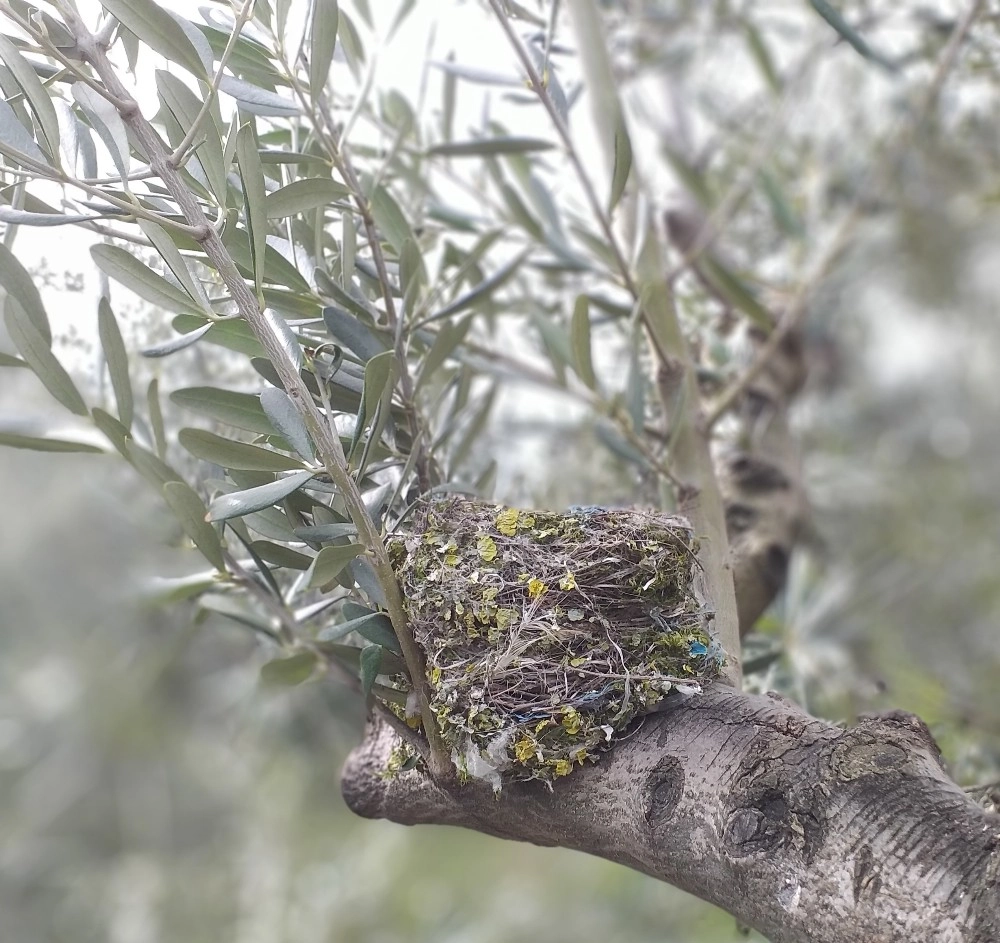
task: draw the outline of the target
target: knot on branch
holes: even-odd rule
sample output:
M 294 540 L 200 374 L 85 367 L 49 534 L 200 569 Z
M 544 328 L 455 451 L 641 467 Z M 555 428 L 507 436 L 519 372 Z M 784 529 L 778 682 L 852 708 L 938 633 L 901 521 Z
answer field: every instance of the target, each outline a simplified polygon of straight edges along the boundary
M 743 756 L 734 785 L 727 799 L 723 841 L 728 855 L 737 859 L 773 852 L 779 848 L 796 851 L 806 863 L 812 861 L 825 840 L 828 822 L 821 811 L 827 802 L 821 784 L 819 757 L 824 737 L 811 730 L 810 720 L 796 713 L 791 715 L 780 712 L 775 721 L 764 726 L 752 740 Z
M 683 794 L 685 776 L 682 764 L 675 756 L 667 755 L 660 760 L 647 777 L 645 788 L 645 819 L 650 828 L 655 829 L 669 821 Z
M 915 748 L 922 751 L 936 762 L 944 770 L 945 766 L 940 748 L 925 722 L 915 714 L 904 710 L 895 709 L 887 711 L 860 715 L 858 729 L 868 729 L 890 740 L 898 740 L 909 748 Z

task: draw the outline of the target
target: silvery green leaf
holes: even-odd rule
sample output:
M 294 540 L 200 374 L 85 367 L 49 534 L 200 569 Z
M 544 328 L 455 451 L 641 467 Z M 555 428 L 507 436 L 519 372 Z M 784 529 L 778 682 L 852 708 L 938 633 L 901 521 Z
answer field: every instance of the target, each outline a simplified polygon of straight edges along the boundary
M 177 405 L 193 411 L 217 421 L 251 432 L 264 435 L 274 435 L 276 431 L 267 417 L 257 395 L 209 387 L 192 387 L 174 391 L 170 396 L 171 401 Z
M 60 126 L 60 152 L 64 166 L 73 174 L 88 178 L 97 177 L 98 171 L 96 147 L 92 135 L 92 129 L 80 119 L 69 104 L 60 98 L 54 101 Z
M 93 129 L 101 139 L 108 151 L 119 173 L 123 178 L 128 175 L 130 168 L 130 150 L 125 126 L 116 108 L 102 96 L 83 82 L 76 82 L 71 87 L 71 93 Z
M 261 406 L 274 428 L 295 450 L 305 461 L 312 461 L 315 456 L 315 449 L 303 419 L 291 398 L 282 390 L 275 388 L 268 388 L 260 393 Z
M 129 252 L 117 246 L 106 244 L 98 244 L 91 247 L 90 252 L 98 267 L 108 275 L 145 300 L 157 306 L 172 312 L 198 310 L 197 305 L 186 294 Z
M 365 362 L 387 350 L 386 344 L 357 317 L 337 307 L 328 306 L 323 308 L 323 319 L 329 332 L 333 337 Z
M 371 212 L 381 233 L 397 253 L 401 252 L 407 240 L 415 240 L 415 236 L 409 222 L 404 214 L 395 198 L 385 186 L 378 185 L 370 198 Z
M 463 141 L 442 143 L 428 148 L 426 152 L 427 156 L 491 156 L 509 154 L 522 154 L 550 150 L 556 146 L 550 141 L 544 139 L 513 136 L 495 136 Z
M 309 586 L 313 588 L 323 586 L 334 580 L 347 565 L 365 552 L 365 546 L 358 544 L 346 544 L 329 546 L 322 549 L 314 560 L 309 579 Z
M 302 471 L 260 486 L 219 496 L 211 504 L 209 511 L 209 520 L 219 521 L 241 516 L 265 509 L 273 506 L 308 482 L 316 473 L 309 471 Z
M 225 571 L 222 546 L 216 530 L 205 520 L 206 508 L 202 500 L 194 490 L 184 482 L 170 481 L 162 485 L 164 497 L 185 532 L 210 563 L 221 571 Z
M 99 335 L 117 404 L 119 417 L 126 429 L 132 426 L 134 404 L 129 372 L 128 358 L 119 326 L 107 297 L 102 297 L 99 302 L 98 311 L 98 321 Z
M 477 68 L 448 61 L 440 61 L 432 64 L 448 74 L 473 83 L 490 85 L 494 86 L 523 87 L 523 81 L 518 77 Z
M 206 75 L 210 76 L 213 72 L 214 56 L 211 45 L 205 35 L 195 24 L 171 10 L 166 11 L 181 29 L 196 51 L 204 69 Z
M 210 64 L 207 68 L 199 51 L 173 15 L 151 0 L 101 0 L 101 5 L 143 42 L 162 55 L 169 61 L 177 63 L 199 77 L 206 78 L 210 73 Z
M 315 672 L 318 662 L 315 653 L 304 651 L 289 656 L 275 659 L 262 666 L 260 673 L 260 680 L 262 684 L 273 686 L 296 686 L 309 680 Z
M 37 121 L 47 145 L 48 152 L 55 157 L 59 152 L 60 137 L 58 120 L 53 102 L 48 91 L 42 84 L 34 68 L 21 54 L 14 44 L 5 36 L 0 33 L 0 56 L 23 93 Z
M 367 697 L 371 694 L 372 688 L 381 669 L 383 648 L 376 644 L 371 644 L 362 649 L 360 657 L 360 676 L 363 694 Z
M 298 341 L 297 335 L 293 332 L 285 319 L 278 315 L 273 309 L 267 308 L 263 313 L 264 318 L 278 337 L 285 353 L 297 373 L 301 370 L 303 363 L 302 349 Z
M 264 471 L 275 472 L 301 468 L 301 463 L 293 457 L 277 451 L 233 440 L 202 429 L 184 428 L 178 434 L 178 441 L 189 453 L 198 458 L 218 465 L 227 469 Z
M 336 201 L 346 199 L 351 193 L 347 187 L 328 178 L 301 178 L 268 194 L 264 201 L 268 219 L 285 218 L 309 210 L 328 206 Z M 344 214 L 346 219 L 351 214 Z
M 252 116 L 240 129 L 237 135 L 236 155 L 244 197 L 244 221 L 249 240 L 250 257 L 255 285 L 259 296 L 262 290 L 266 252 L 267 222 L 266 218 L 264 177 L 259 158 L 256 128 Z
M 328 524 L 320 524 L 295 528 L 295 535 L 305 541 L 318 543 L 335 540 L 347 536 L 354 536 L 357 532 L 356 526 L 352 523 L 332 523 Z
M 17 210 L 4 206 L 0 206 L 0 221 L 14 225 L 23 225 L 37 227 L 51 227 L 76 224 L 82 222 L 106 219 L 108 214 L 116 217 L 119 213 L 107 214 L 80 214 L 42 213 Z
M 291 99 L 248 82 L 231 76 L 224 76 L 219 85 L 220 90 L 235 99 L 242 110 L 248 113 L 268 117 L 290 117 L 300 114 L 300 107 Z
M 572 360 L 574 368 L 581 380 L 591 389 L 596 389 L 596 381 L 592 361 L 591 336 L 591 327 L 589 311 L 589 303 L 586 295 L 579 295 L 576 300 L 572 316 L 570 336 L 573 356 Z
M 0 240 L 0 285 L 8 295 L 4 303 L 8 306 L 18 305 L 42 337 L 47 345 L 51 345 L 52 336 L 48 318 L 37 287 L 33 278 L 13 253 Z
M 348 570 L 353 580 L 365 593 L 372 602 L 378 606 L 387 607 L 385 594 L 373 565 L 367 559 L 359 558 L 352 561 L 348 566 Z
M 0 446 L 36 451 L 60 453 L 94 453 L 101 454 L 103 449 L 88 443 L 56 438 L 30 436 L 12 432 L 0 431 Z
M 148 238 L 176 279 L 193 300 L 207 313 L 211 313 L 211 307 L 206 293 L 200 281 L 193 276 L 179 250 L 168 232 L 158 225 L 148 220 L 139 220 L 139 225 L 143 233 Z
M 5 314 L 6 325 L 11 338 L 20 354 L 52 396 L 73 413 L 83 416 L 88 415 L 88 410 L 74 383 L 65 369 L 50 350 L 49 341 L 43 336 L 21 305 L 8 305 Z
M 309 77 L 310 94 L 315 101 L 326 85 L 330 68 L 334 57 L 339 21 L 338 0 L 314 0 L 310 30 L 309 59 L 310 66 Z
M 162 103 L 176 121 L 179 131 L 185 134 L 200 120 L 197 130 L 192 141 L 193 151 L 186 167 L 195 178 L 208 185 L 221 204 L 226 200 L 228 189 L 228 168 L 231 162 L 225 159 L 220 131 L 211 108 L 208 114 L 201 115 L 203 101 L 179 76 L 165 70 L 155 70 L 155 83 Z
M 23 163 L 18 157 L 21 155 L 43 165 L 49 165 L 50 162 L 31 134 L 20 121 L 11 107 L 6 101 L 0 98 L 0 151 L 16 162 Z
M 164 357 L 194 345 L 211 329 L 212 323 L 210 322 L 190 332 L 141 350 L 142 356 L 149 358 L 157 358 Z

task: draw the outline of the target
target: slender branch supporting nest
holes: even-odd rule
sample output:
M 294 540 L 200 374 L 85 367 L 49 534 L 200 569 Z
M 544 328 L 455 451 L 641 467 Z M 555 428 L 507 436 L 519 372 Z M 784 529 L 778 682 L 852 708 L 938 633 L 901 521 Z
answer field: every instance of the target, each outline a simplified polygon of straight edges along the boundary
M 725 408 L 721 411 L 718 402 L 706 421 L 709 433 L 724 415 L 733 419 L 720 438 L 725 444 L 715 448 L 713 465 L 724 505 L 740 635 L 745 635 L 783 587 L 792 550 L 806 523 L 807 505 L 801 482 L 799 454 L 790 428 L 789 413 L 793 398 L 802 389 L 806 374 L 804 345 L 799 330 L 785 330 L 790 320 L 786 311 L 769 334 L 755 326 L 747 329 L 750 365 L 738 381 L 727 389 Z M 686 253 L 699 228 L 696 221 L 675 210 L 667 214 L 666 229 L 676 249 Z
M 806 525 L 808 507 L 802 483 L 798 447 L 790 428 L 789 413 L 792 400 L 805 379 L 804 350 L 799 333 L 786 336 L 734 406 L 735 428 L 730 430 L 729 445 L 718 452 L 715 465 L 725 505 L 741 635 L 750 630 L 784 585 L 791 553 Z M 754 348 L 767 342 L 762 333 L 752 330 L 750 337 Z

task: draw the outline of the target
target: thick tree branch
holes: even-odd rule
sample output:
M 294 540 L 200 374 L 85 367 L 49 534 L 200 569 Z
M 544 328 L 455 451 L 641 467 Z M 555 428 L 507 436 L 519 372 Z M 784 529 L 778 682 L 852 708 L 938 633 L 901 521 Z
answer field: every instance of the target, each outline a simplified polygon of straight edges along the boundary
M 746 695 L 717 684 L 700 697 L 668 697 L 663 710 L 638 722 L 635 732 L 598 763 L 559 781 L 552 792 L 541 783 L 507 784 L 498 798 L 472 785 L 442 788 L 418 770 L 383 778 L 394 737 L 387 727 L 373 720 L 364 744 L 351 754 L 343 778 L 343 794 L 355 813 L 410 824 L 455 824 L 500 837 L 576 849 L 627 865 L 721 906 L 777 943 L 990 943 L 1000 938 L 1000 816 L 985 812 L 949 779 L 928 730 L 916 717 L 902 713 L 864 719 L 848 730 L 809 717 L 781 698 Z

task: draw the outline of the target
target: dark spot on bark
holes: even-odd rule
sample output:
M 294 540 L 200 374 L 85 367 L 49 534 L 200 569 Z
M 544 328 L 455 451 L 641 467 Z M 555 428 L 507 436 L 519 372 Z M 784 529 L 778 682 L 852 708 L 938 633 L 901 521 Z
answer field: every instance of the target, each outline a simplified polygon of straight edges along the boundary
M 788 836 L 788 806 L 783 794 L 770 790 L 761 795 L 754 806 L 738 808 L 730 816 L 723 835 L 724 843 L 734 857 L 745 857 L 773 849 L 784 843 Z
M 738 487 L 749 493 L 760 493 L 787 489 L 791 486 L 788 477 L 774 464 L 761 458 L 744 453 L 734 458 L 729 464 L 729 469 Z
M 777 691 L 769 690 L 763 693 L 766 698 L 776 701 L 794 710 L 801 710 L 797 704 L 785 695 Z
M 899 709 L 893 709 L 884 712 L 861 715 L 860 720 L 880 722 L 897 728 L 902 727 L 916 734 L 937 752 L 941 752 L 929 729 L 922 719 L 913 713 Z
M 775 820 L 783 819 L 787 813 L 787 804 L 783 796 L 779 793 L 767 793 L 762 799 L 759 806 L 762 812 L 769 818 Z
M 664 215 L 668 238 L 672 244 L 683 252 L 687 252 L 694 244 L 701 230 L 703 221 L 689 211 L 677 208 L 668 210 Z
M 793 332 L 786 335 L 781 342 L 780 348 L 783 354 L 790 358 L 797 358 L 802 356 L 803 352 L 803 340 L 799 333 Z
M 727 531 L 730 536 L 742 533 L 750 529 L 758 519 L 758 513 L 754 508 L 746 504 L 738 503 L 732 503 L 726 506 L 726 519 Z
M 660 760 L 648 776 L 645 789 L 645 816 L 647 824 L 654 828 L 664 823 L 673 813 L 683 793 L 684 777 L 683 767 L 677 758 L 669 755 Z
M 677 357 L 668 356 L 661 360 L 657 373 L 658 383 L 670 386 L 675 386 L 683 376 L 683 364 Z

